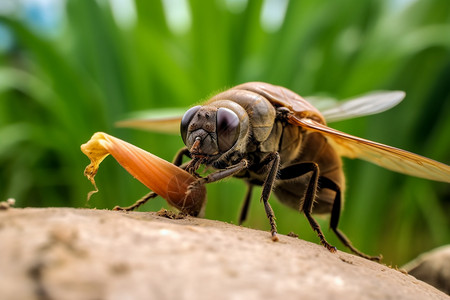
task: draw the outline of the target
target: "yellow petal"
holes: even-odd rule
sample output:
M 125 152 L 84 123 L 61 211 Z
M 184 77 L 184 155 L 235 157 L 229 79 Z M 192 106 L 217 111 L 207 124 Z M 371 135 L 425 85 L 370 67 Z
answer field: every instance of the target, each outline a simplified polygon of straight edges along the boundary
M 133 176 L 153 191 L 164 198 L 171 205 L 182 211 L 192 215 L 198 215 L 205 202 L 206 194 L 206 190 L 204 186 L 195 186 L 194 189 L 188 190 L 189 185 L 194 182 L 196 178 L 182 169 L 152 154 L 133 145 L 109 135 L 100 132 L 94 134 L 92 138 L 85 144 L 81 146 L 81 151 L 90 158 L 91 162 L 85 169 L 85 174 L 95 187 L 94 175 L 96 175 L 99 165 L 109 153 Z

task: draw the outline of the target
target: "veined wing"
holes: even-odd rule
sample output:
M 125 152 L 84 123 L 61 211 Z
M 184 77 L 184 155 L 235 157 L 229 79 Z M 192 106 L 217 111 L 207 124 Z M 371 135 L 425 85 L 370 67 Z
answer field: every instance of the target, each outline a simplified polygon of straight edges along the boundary
M 325 118 L 327 122 L 333 122 L 351 118 L 374 114 L 387 110 L 396 105 L 404 98 L 405 94 L 403 91 L 382 91 L 372 92 L 363 96 L 345 101 L 338 101 L 332 98 L 316 97 L 309 97 L 304 99 L 293 92 L 285 88 L 264 83 L 256 82 L 239 85 L 230 90 L 241 89 L 252 91 L 262 95 L 276 105 L 286 106 L 295 112 L 299 112 L 305 116 L 303 112 L 310 112 L 310 119 L 314 116 L 320 119 Z M 142 129 L 161 133 L 178 134 L 181 119 L 186 109 L 157 109 L 139 113 L 130 119 L 117 122 L 116 126 Z
M 404 91 L 375 91 L 356 98 L 345 101 L 337 101 L 331 98 L 315 97 L 303 98 L 292 91 L 283 87 L 261 82 L 249 82 L 237 86 L 231 89 L 251 91 L 263 96 L 275 106 L 283 106 L 292 110 L 297 117 L 305 117 L 321 121 L 331 122 L 368 115 L 379 113 L 388 109 L 398 104 L 405 96 Z
M 116 121 L 116 126 L 120 127 L 135 128 L 155 132 L 169 134 L 180 134 L 180 125 L 184 112 L 188 109 L 181 109 L 177 108 L 175 109 L 156 109 L 148 111 L 140 112 L 134 115 L 129 119 L 117 122 Z
M 393 107 L 403 100 L 405 96 L 405 92 L 401 91 L 375 91 L 350 100 L 338 101 L 331 98 L 311 97 L 304 98 L 321 111 L 327 122 L 328 123 L 379 113 L 387 110 Z
M 304 118 L 300 119 L 294 116 L 288 120 L 293 124 L 300 126 L 309 130 L 319 132 L 325 136 L 339 155 L 351 158 L 359 158 L 373 163 L 390 170 L 414 176 L 442 182 L 450 182 L 450 166 L 422 156 L 400 149 L 375 142 L 350 135 L 331 128 L 310 119 Z

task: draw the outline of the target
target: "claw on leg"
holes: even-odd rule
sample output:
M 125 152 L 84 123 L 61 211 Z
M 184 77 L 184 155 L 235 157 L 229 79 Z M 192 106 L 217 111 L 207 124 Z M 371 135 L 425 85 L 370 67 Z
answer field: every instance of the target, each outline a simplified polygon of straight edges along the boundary
M 271 237 L 272 241 L 276 242 L 279 241 L 279 238 L 276 231 L 275 231 L 271 233 Z

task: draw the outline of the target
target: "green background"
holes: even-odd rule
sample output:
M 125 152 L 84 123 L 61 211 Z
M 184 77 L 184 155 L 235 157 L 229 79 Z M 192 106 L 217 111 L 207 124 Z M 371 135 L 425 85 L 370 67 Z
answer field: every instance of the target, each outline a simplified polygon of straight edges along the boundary
M 129 205 L 148 191 L 111 158 L 104 160 L 97 177 L 99 192 L 86 204 L 86 193 L 93 189 L 82 173 L 88 161 L 79 148 L 94 132 L 103 131 L 123 139 L 170 161 L 182 144 L 181 138 L 114 127 L 114 122 L 126 118 L 131 112 L 162 107 L 187 107 L 206 99 L 217 92 L 246 81 L 263 81 L 284 86 L 304 96 L 321 95 L 343 99 L 377 89 L 406 90 L 406 99 L 398 106 L 383 114 L 335 123 L 333 127 L 348 133 L 411 151 L 446 163 L 450 163 L 450 0 L 409 1 L 353 0 L 329 1 L 231 1 L 175 1 L 176 7 L 169 7 L 170 1 L 124 0 L 121 7 L 114 11 L 108 1 L 68 1 L 58 24 L 41 31 L 18 11 L 0 14 L 0 26 L 12 43 L 0 51 L 0 201 L 15 197 L 18 207 L 34 206 L 38 207 L 59 206 L 110 208 L 116 205 Z M 344 159 L 347 182 L 346 202 L 340 226 L 358 248 L 369 254 L 384 254 L 386 264 L 401 265 L 420 253 L 450 242 L 450 185 L 393 173 L 365 162 Z M 235 223 L 246 188 L 237 178 L 209 185 L 206 217 Z M 272 201 L 280 233 L 296 232 L 301 238 L 319 242 L 303 215 Z M 267 230 L 269 226 L 262 206 L 258 200 L 261 189 L 255 191 L 248 222 L 244 226 Z M 345 250 L 328 228 L 327 218 L 320 221 L 328 239 L 340 249 Z M 163 199 L 157 199 L 140 210 L 157 210 L 166 205 Z M 187 3 L 186 10 L 179 3 Z M 288 7 L 283 15 L 283 4 Z

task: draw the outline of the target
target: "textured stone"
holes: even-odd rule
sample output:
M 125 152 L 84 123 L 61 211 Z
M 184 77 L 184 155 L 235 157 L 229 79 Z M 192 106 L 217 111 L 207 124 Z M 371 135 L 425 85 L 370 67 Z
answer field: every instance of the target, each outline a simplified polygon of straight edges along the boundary
M 152 213 L 60 208 L 32 209 L 9 209 L 0 211 L 0 299 L 7 299 L 236 299 L 448 299 L 448 296 L 425 283 L 389 267 L 341 252 L 331 253 L 321 246 L 298 239 L 280 235 L 280 242 L 272 242 L 269 233 L 215 221 L 189 217 L 173 219 Z

